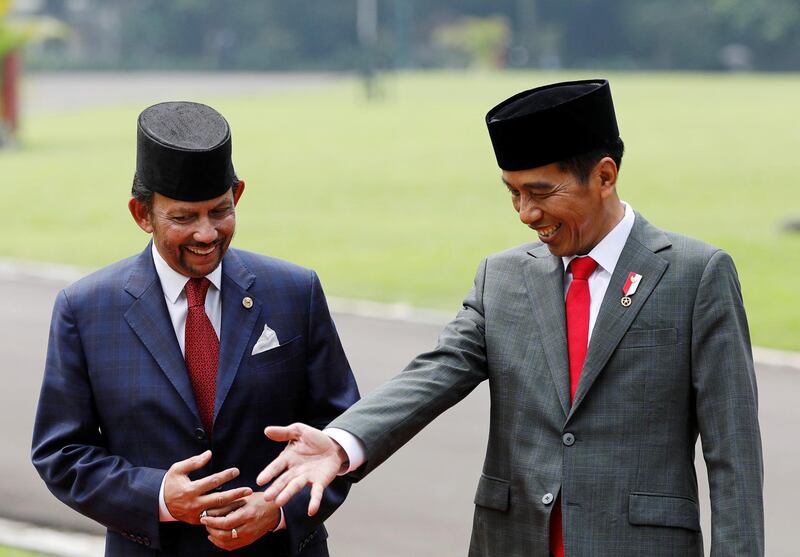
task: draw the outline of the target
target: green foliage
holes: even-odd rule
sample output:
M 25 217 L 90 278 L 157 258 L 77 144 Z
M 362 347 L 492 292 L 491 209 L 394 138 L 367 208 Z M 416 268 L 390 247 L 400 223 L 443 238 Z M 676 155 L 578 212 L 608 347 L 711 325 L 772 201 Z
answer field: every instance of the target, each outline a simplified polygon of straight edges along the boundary
M 290 259 L 318 270 L 329 294 L 457 310 L 482 256 L 535 239 L 533 234 L 519 223 L 497 170 L 483 119 L 487 109 L 513 93 L 553 81 L 597 77 L 594 73 L 483 72 L 479 73 L 427 73 L 387 76 L 383 81 L 384 101 L 365 104 L 358 82 L 345 81 L 327 88 L 260 97 L 196 98 L 220 109 L 233 126 L 236 170 L 248 185 L 238 209 L 237 246 Z M 800 234 L 781 231 L 782 222 L 800 218 L 800 194 L 796 184 L 800 77 L 787 75 L 627 74 L 609 74 L 627 150 L 619 184 L 620 195 L 656 225 L 698 237 L 729 251 L 737 263 L 756 344 L 800 350 L 800 314 L 794 277 L 800 276 Z M 132 222 L 126 207 L 135 158 L 135 119 L 142 105 L 31 116 L 18 149 L 0 154 L 0 174 L 4 188 L 4 234 L 0 236 L 0 255 L 98 267 L 141 250 L 147 238 Z
M 433 43 L 441 48 L 453 51 L 464 56 L 466 60 L 466 65 L 473 67 L 496 68 L 504 66 L 506 49 L 510 38 L 510 29 L 507 19 L 501 16 L 493 16 L 488 18 L 465 17 L 450 23 L 444 24 L 438 27 L 433 31 L 432 38 Z
M 386 68 L 397 64 L 423 66 L 452 65 L 455 58 L 441 55 L 441 42 L 455 46 L 462 63 L 476 60 L 493 65 L 504 56 L 494 49 L 508 43 L 507 63 L 512 66 L 719 69 L 741 67 L 790 70 L 800 70 L 800 4 L 795 0 L 502 0 L 385 0 L 378 2 L 380 59 Z M 39 48 L 29 53 L 28 67 L 229 69 L 357 69 L 363 53 L 356 36 L 356 1 L 324 2 L 317 0 L 86 0 L 79 2 L 52 0 L 45 4 L 52 13 L 67 20 L 77 31 L 75 42 L 68 47 Z M 743 63 L 733 65 L 724 52 L 734 45 L 742 54 Z M 509 37 L 493 17 L 502 16 L 510 26 Z
M 65 38 L 68 34 L 67 28 L 59 21 L 49 17 L 16 18 L 12 19 L 7 17 L 7 13 L 9 6 L 8 2 L 2 3 L 0 0 L 0 61 L 8 53 L 21 47 L 27 43 L 34 41 L 41 41 L 53 38 Z
M 7 54 L 22 45 L 25 41 L 25 35 L 21 31 L 11 28 L 0 19 L 0 61 Z

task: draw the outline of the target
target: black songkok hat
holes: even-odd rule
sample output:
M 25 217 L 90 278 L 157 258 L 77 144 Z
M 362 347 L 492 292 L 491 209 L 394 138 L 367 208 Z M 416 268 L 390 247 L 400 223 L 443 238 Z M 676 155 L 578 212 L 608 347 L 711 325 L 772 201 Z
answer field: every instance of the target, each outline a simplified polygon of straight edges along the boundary
M 525 91 L 513 96 L 494 107 L 487 113 L 486 121 L 498 164 L 501 169 L 510 171 L 534 168 L 563 160 L 571 156 L 582 154 L 593 149 L 611 145 L 619 138 L 619 134 L 608 80 L 586 80 L 552 84 Z
M 181 101 L 160 103 L 145 109 L 138 118 L 136 173 L 148 189 L 173 199 L 185 201 L 204 201 L 218 197 L 231 188 L 235 175 L 231 159 L 232 145 L 229 125 L 222 115 L 210 107 L 198 103 Z

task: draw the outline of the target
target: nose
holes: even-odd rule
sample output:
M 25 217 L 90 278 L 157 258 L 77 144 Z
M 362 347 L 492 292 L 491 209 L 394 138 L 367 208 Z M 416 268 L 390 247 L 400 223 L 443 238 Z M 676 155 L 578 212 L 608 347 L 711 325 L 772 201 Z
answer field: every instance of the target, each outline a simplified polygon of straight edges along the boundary
M 542 212 L 531 198 L 531 196 L 521 195 L 519 199 L 519 210 L 518 208 L 519 217 L 522 223 L 528 226 L 532 225 L 542 218 Z
M 207 244 L 212 243 L 217 239 L 218 235 L 217 230 L 211 221 L 207 218 L 203 218 L 198 221 L 198 227 L 193 235 L 193 240 L 198 243 L 202 243 Z

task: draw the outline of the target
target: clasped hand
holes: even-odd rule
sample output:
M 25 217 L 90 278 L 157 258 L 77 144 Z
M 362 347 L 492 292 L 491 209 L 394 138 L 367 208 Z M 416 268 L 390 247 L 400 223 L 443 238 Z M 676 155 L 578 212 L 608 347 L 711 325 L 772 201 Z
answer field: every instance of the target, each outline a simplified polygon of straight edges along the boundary
M 211 450 L 173 464 L 167 472 L 164 481 L 164 501 L 170 514 L 176 519 L 187 523 L 205 526 L 209 534 L 209 540 L 218 547 L 228 550 L 237 549 L 251 543 L 276 527 L 280 521 L 280 510 L 278 506 L 265 500 L 261 493 L 255 494 L 250 487 L 241 487 L 219 492 L 212 491 L 239 476 L 238 468 L 232 468 L 192 481 L 188 474 L 205 466 L 211 460 Z M 232 535 L 235 528 L 236 536 Z

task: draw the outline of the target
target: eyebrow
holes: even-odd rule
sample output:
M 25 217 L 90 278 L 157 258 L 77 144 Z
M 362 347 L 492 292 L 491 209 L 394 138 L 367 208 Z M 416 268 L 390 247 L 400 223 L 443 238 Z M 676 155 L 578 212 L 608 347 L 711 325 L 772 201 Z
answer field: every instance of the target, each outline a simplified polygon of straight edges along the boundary
M 535 181 L 533 182 L 527 182 L 522 184 L 521 188 L 527 189 L 542 190 L 551 190 L 559 185 L 548 182 L 542 181 Z M 501 180 L 507 187 L 512 188 L 516 187 L 506 181 L 501 175 Z
M 178 213 L 184 213 L 193 214 L 198 212 L 196 208 L 187 205 L 185 206 L 181 206 L 173 207 L 163 212 L 168 215 Z M 233 206 L 233 202 L 230 200 L 224 200 L 213 206 L 208 209 L 210 211 L 225 209 L 227 209 Z

